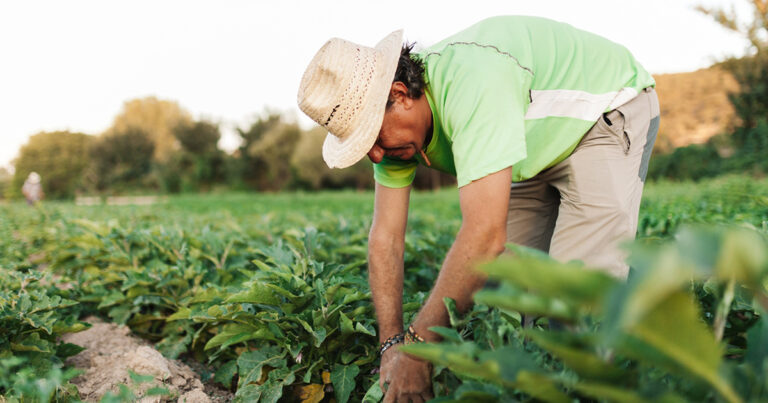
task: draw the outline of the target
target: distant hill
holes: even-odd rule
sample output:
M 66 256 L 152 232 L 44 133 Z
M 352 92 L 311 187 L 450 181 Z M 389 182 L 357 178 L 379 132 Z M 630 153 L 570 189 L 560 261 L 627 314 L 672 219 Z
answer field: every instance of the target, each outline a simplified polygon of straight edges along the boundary
M 735 120 L 734 111 L 727 94 L 738 90 L 738 84 L 729 73 L 718 67 L 711 67 L 706 69 L 685 73 L 655 75 L 661 111 L 661 124 L 655 147 L 656 151 L 665 152 L 680 146 L 703 143 L 713 136 L 722 133 L 730 132 Z

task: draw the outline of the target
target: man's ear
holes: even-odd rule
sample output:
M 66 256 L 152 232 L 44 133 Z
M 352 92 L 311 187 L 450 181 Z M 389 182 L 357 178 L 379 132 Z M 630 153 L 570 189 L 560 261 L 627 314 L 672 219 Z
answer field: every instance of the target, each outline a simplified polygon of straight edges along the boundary
M 405 84 L 399 81 L 392 82 L 392 85 L 390 91 L 389 98 L 391 102 L 403 104 L 407 109 L 410 105 L 412 100 L 408 96 L 408 90 Z

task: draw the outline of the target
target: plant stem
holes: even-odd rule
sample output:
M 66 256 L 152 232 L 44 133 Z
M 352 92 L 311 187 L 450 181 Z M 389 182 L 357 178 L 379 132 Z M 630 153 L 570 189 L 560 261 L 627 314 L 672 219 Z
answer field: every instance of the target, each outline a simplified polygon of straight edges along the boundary
M 718 342 L 722 340 L 725 326 L 727 322 L 727 317 L 734 298 L 735 285 L 735 281 L 732 277 L 728 282 L 726 286 L 719 304 L 718 305 L 714 322 L 714 329 L 715 337 Z

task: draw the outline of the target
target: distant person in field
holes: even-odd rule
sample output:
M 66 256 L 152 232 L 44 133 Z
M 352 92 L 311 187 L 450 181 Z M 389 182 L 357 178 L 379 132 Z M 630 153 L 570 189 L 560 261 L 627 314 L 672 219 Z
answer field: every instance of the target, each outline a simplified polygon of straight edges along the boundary
M 634 237 L 647 166 L 659 124 L 659 107 L 654 80 L 625 47 L 572 26 L 542 18 L 507 16 L 486 19 L 422 51 L 413 52 L 413 45 L 403 44 L 402 31 L 395 31 L 372 48 L 335 38 L 328 41 L 312 59 L 300 83 L 298 102 L 302 111 L 329 131 L 322 150 L 325 162 L 332 168 L 348 167 L 366 156 L 374 163 L 375 193 L 373 220 L 369 236 L 369 277 L 382 345 L 381 380 L 386 402 L 424 401 L 432 397 L 429 364 L 389 347 L 403 342 L 438 341 L 440 337 L 427 329 L 433 326 L 448 326 L 449 320 L 442 298 L 451 297 L 462 312 L 470 308 L 473 293 L 484 286 L 486 277 L 470 268 L 474 263 L 491 260 L 503 252 L 506 242 L 537 248 L 562 261 L 578 260 L 624 279 L 629 271 L 619 244 Z M 419 163 L 456 176 L 463 222 L 428 299 L 410 326 L 403 324 L 402 306 L 404 242 L 411 185 Z
M 35 172 L 31 172 L 28 176 L 24 183 L 22 187 L 22 192 L 28 204 L 31 205 L 35 204 L 43 199 L 44 195 L 41 182 L 41 178 L 39 174 Z

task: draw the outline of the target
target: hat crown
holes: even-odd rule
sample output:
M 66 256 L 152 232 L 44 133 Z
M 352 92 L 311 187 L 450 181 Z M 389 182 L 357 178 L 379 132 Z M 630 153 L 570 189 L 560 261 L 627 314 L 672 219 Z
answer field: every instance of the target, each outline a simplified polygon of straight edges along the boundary
M 324 127 L 332 134 L 340 138 L 346 137 L 353 130 L 376 73 L 376 69 L 381 57 L 376 49 L 363 46 L 338 38 L 332 38 L 317 53 L 302 77 L 298 95 L 298 103 L 301 110 L 316 122 Z
M 363 158 L 374 144 L 380 131 L 385 112 L 386 104 L 398 63 L 402 44 L 403 30 L 397 30 L 388 35 L 372 48 L 360 45 L 338 38 L 334 38 L 325 43 L 313 58 L 302 77 L 297 96 L 298 105 L 303 112 L 330 132 L 323 143 L 322 156 L 329 168 L 343 168 L 351 165 Z

